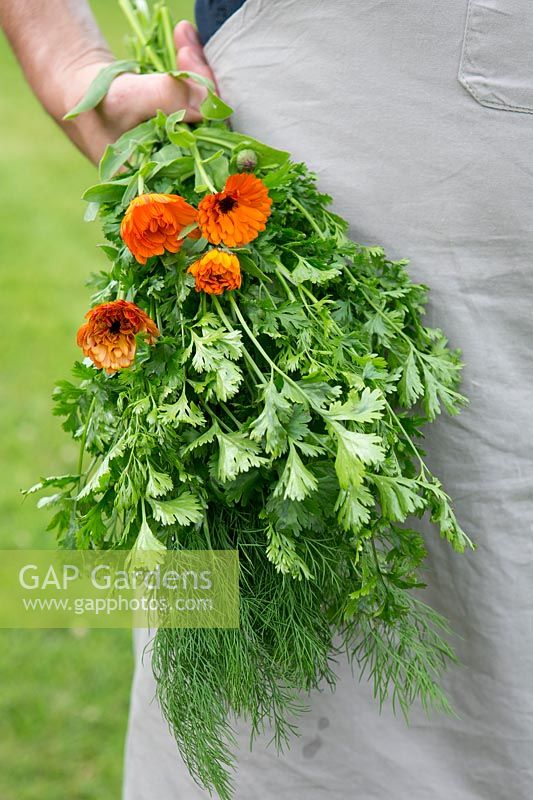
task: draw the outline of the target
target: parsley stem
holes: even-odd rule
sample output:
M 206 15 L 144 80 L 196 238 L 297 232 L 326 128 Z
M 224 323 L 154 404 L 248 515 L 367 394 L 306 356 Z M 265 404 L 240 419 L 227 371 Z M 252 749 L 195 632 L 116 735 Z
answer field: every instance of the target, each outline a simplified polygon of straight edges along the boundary
M 298 384 L 290 379 L 283 370 L 281 370 L 269 356 L 257 339 L 248 325 L 239 307 L 234 298 L 230 296 L 229 300 L 232 307 L 243 328 L 252 342 L 273 370 L 275 371 L 300 390 Z
M 231 428 L 224 422 L 218 416 L 210 407 L 204 400 L 203 405 L 209 416 L 211 417 L 212 421 L 217 423 L 224 429 L 228 432 L 231 432 Z
M 420 360 L 426 359 L 428 358 L 427 354 L 423 353 L 414 347 L 410 338 L 399 326 L 395 324 L 383 310 L 369 298 L 365 290 L 361 285 L 361 284 L 345 264 L 345 270 L 355 284 L 359 285 L 362 294 L 367 303 L 383 318 L 392 329 L 408 343 L 411 352 Z M 459 393 L 449 389 L 450 393 L 454 394 L 456 397 L 460 397 Z
M 96 394 L 94 394 L 91 401 L 87 414 L 84 426 L 80 443 L 80 448 L 77 467 L 78 480 L 77 489 L 77 494 L 78 496 L 82 488 L 82 476 L 83 462 L 89 427 L 96 403 Z M 77 495 L 74 498 L 71 514 L 75 520 L 77 508 Z
M 273 371 L 277 372 L 280 376 L 297 391 L 304 401 L 304 405 L 309 405 L 321 416 L 325 418 L 324 410 L 308 396 L 298 383 L 291 378 L 281 369 L 277 365 L 269 356 L 252 332 L 242 314 L 234 298 L 230 297 L 229 299 L 233 309 L 243 328 L 257 349 L 265 359 Z
M 79 453 L 77 470 L 79 477 L 79 482 L 81 482 L 81 474 L 83 466 L 83 461 L 88 431 L 92 416 L 96 403 L 96 395 L 93 395 L 86 418 L 80 443 L 80 451 Z
M 243 356 L 257 376 L 262 384 L 266 384 L 267 382 L 264 375 L 252 357 L 244 347 L 243 352 Z M 212 300 L 220 318 L 229 330 L 234 331 L 234 327 L 223 310 L 221 305 L 217 297 L 213 295 Z
M 285 278 L 281 269 L 280 268 L 277 275 L 278 279 L 282 285 L 285 290 L 288 297 L 290 301 L 294 302 L 296 298 L 294 294 L 290 288 Z M 281 262 L 277 262 L 279 266 L 283 266 Z
M 318 225 L 313 217 L 303 205 L 295 198 L 291 196 L 291 201 L 294 206 L 300 210 L 300 211 L 306 218 L 317 233 L 321 239 L 325 239 L 324 233 Z
M 421 467 L 422 474 L 426 473 L 427 468 L 421 456 L 419 451 L 411 438 L 405 429 L 397 415 L 390 404 L 385 399 L 385 405 L 390 415 L 403 434 L 407 443 L 415 455 Z
M 375 563 L 376 569 L 379 579 L 383 586 L 387 595 L 389 594 L 389 588 L 385 580 L 380 566 L 379 559 L 376 546 L 374 536 L 371 539 L 371 546 Z
M 319 299 L 306 287 L 304 283 L 298 283 L 297 288 L 301 299 L 310 313 L 318 319 L 316 312 L 306 304 L 301 294 L 305 294 L 312 303 L 316 304 L 320 303 Z M 278 279 L 283 276 L 292 281 L 292 277 L 290 272 L 280 259 L 276 259 L 276 264 L 278 268 Z M 339 334 L 344 335 L 344 333 L 335 321 L 330 316 L 330 320 L 333 327 Z M 294 295 L 292 295 L 292 299 L 294 299 Z
M 242 426 L 240 422 L 225 403 L 221 401 L 219 401 L 219 405 L 234 423 L 239 427 Z

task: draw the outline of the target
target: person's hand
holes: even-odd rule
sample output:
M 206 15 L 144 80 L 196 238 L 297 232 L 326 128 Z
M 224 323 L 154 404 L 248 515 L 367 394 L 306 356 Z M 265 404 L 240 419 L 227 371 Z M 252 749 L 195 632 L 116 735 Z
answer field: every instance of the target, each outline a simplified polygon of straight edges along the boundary
M 75 144 L 95 163 L 99 161 L 107 145 L 115 140 L 123 133 L 141 122 L 150 118 L 160 109 L 167 114 L 181 108 L 187 108 L 186 121 L 192 122 L 201 120 L 199 107 L 206 94 L 206 90 L 191 80 L 179 80 L 164 74 L 137 75 L 125 72 L 114 80 L 104 100 L 92 111 L 86 112 L 71 121 L 56 119 Z M 175 27 L 174 36 L 178 52 L 177 69 L 192 71 L 214 80 L 210 67 L 207 63 L 196 30 L 190 22 L 182 21 Z M 98 59 L 72 67 L 72 73 L 64 73 L 65 80 L 68 84 L 61 106 L 62 112 L 58 116 L 69 111 L 82 98 L 90 84 L 99 71 L 110 62 L 111 58 L 103 54 Z

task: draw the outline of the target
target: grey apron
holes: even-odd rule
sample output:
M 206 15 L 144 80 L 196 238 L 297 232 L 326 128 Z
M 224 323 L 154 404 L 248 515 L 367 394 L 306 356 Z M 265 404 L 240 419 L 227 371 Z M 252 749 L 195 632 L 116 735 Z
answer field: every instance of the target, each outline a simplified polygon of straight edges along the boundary
M 446 328 L 452 345 L 462 347 L 466 365 L 464 387 L 472 405 L 457 418 L 440 418 L 426 441 L 430 464 L 455 499 L 459 520 L 479 545 L 476 554 L 455 555 L 428 523 L 424 529 L 429 551 L 427 600 L 448 617 L 461 638 L 455 643 L 463 665 L 448 672 L 446 686 L 459 717 L 426 716 L 416 710 L 409 728 L 387 708 L 380 715 L 367 682 L 359 683 L 340 662 L 338 690 L 313 694 L 312 711 L 301 720 L 301 736 L 281 759 L 261 742 L 249 753 L 246 726 L 241 726 L 236 800 L 390 800 L 530 800 L 533 796 L 533 499 L 532 476 L 533 420 L 533 3 L 528 0 L 248 0 L 209 41 L 206 50 L 224 98 L 235 108 L 234 126 L 306 161 L 318 174 L 320 187 L 335 198 L 335 209 L 350 221 L 353 238 L 366 244 L 382 244 L 393 258 L 410 257 L 412 277 L 432 287 L 428 323 Z M 125 800 L 192 800 L 209 796 L 190 780 L 156 706 L 148 657 L 135 674 L 126 760 Z

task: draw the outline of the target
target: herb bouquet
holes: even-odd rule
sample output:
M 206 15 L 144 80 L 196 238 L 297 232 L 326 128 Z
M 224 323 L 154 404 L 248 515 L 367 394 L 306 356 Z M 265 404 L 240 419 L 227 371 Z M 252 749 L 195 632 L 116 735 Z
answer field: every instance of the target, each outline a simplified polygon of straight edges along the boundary
M 151 653 L 161 707 L 194 779 L 223 798 L 231 797 L 232 714 L 249 718 L 253 735 L 269 724 L 279 748 L 289 739 L 305 693 L 324 682 L 336 683 L 330 659 L 342 651 L 369 678 L 380 704 L 389 696 L 405 712 L 417 697 L 426 706 L 449 707 L 437 680 L 453 653 L 445 639 L 447 622 L 415 596 L 426 551 L 421 535 L 405 521 L 428 513 L 446 540 L 459 552 L 469 544 L 439 480 L 429 471 L 418 443 L 424 429 L 444 408 L 453 415 L 465 401 L 457 389 L 461 364 L 442 332 L 422 325 L 427 288 L 411 283 L 404 261 L 390 262 L 380 247 L 365 247 L 348 239 L 346 222 L 329 210 L 330 198 L 318 191 L 313 173 L 284 153 L 229 129 L 224 121 L 231 112 L 208 83 L 202 125 L 186 126 L 183 111 L 146 121 L 109 146 L 100 164 L 100 182 L 86 191 L 89 219 L 99 215 L 107 241 L 102 249 L 112 265 L 94 279 L 94 304 L 77 336 L 86 359 L 74 367 L 75 382 L 62 381 L 55 392 L 56 410 L 81 447 L 77 474 L 45 480 L 60 507 L 52 521 L 64 548 L 131 548 L 141 561 L 164 549 L 238 549 L 240 568 L 240 629 L 159 629 Z M 73 114 L 95 107 L 120 70 L 157 71 L 175 63 L 166 8 L 159 3 L 151 16 L 123 1 L 136 33 L 137 61 L 116 63 L 101 73 Z

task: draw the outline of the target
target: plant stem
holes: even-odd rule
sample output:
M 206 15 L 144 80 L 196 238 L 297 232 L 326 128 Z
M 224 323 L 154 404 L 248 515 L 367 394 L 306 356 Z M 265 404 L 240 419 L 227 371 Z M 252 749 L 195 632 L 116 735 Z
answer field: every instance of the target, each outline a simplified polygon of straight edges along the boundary
M 234 150 L 237 144 L 232 144 L 225 139 L 217 137 L 215 132 L 210 130 L 206 133 L 197 129 L 196 128 L 195 135 L 198 140 L 217 145 L 224 148 L 230 152 Z
M 77 472 L 79 476 L 79 485 L 81 482 L 81 474 L 83 466 L 83 461 L 90 420 L 96 404 L 96 395 L 93 395 L 86 419 L 80 443 L 80 450 L 78 460 Z M 81 488 L 80 484 L 78 488 Z
M 279 269 L 277 276 L 279 280 L 286 292 L 289 300 L 293 303 L 295 300 L 295 296 L 288 284 L 285 278 L 281 269 Z
M 291 197 L 291 202 L 295 207 L 299 209 L 302 214 L 303 214 L 317 233 L 321 239 L 325 239 L 324 234 L 313 217 L 303 205 L 297 200 L 293 197 Z
M 267 381 L 264 375 L 246 349 L 244 347 L 243 354 L 245 359 L 256 375 L 261 383 L 266 385 Z M 213 296 L 212 300 L 219 316 L 222 321 L 230 331 L 234 331 L 235 329 L 231 322 L 227 317 L 217 297 Z
M 164 63 L 154 51 L 151 46 L 147 44 L 147 40 L 146 35 L 142 28 L 135 12 L 131 5 L 130 0 L 118 0 L 119 5 L 132 29 L 141 47 L 141 50 L 158 72 L 164 73 L 168 71 Z
M 207 186 L 212 193 L 216 193 L 217 191 L 205 169 L 196 143 L 194 143 L 189 146 L 199 173 Z
M 225 430 L 230 433 L 231 429 L 224 421 L 220 419 L 216 413 L 212 410 L 206 401 L 203 401 L 202 405 L 207 412 L 210 417 L 211 417 L 212 421 L 217 423 Z
M 118 0 L 118 4 L 121 9 L 141 46 L 144 47 L 146 43 L 145 34 L 142 29 L 134 10 L 131 5 L 130 0 Z
M 249 327 L 234 298 L 230 297 L 229 299 L 233 309 L 243 328 L 256 348 L 265 359 L 271 368 L 276 372 L 300 394 L 304 400 L 304 405 L 310 404 L 321 416 L 324 416 L 323 410 L 318 407 L 306 394 L 301 388 L 296 381 L 291 378 L 270 358 Z
M 271 368 L 286 379 L 291 380 L 272 360 L 258 341 L 243 316 L 237 303 L 234 298 L 230 296 L 229 299 L 230 304 L 240 323 L 250 339 L 256 348 L 267 362 Z M 296 382 L 292 381 L 290 382 L 294 383 Z
M 242 426 L 240 422 L 231 411 L 227 405 L 223 402 L 219 401 L 220 406 L 234 423 L 236 425 L 239 427 Z
M 173 36 L 172 25 L 168 8 L 164 3 L 160 8 L 160 17 L 163 31 L 167 61 L 167 66 L 170 71 L 176 68 L 176 50 Z

